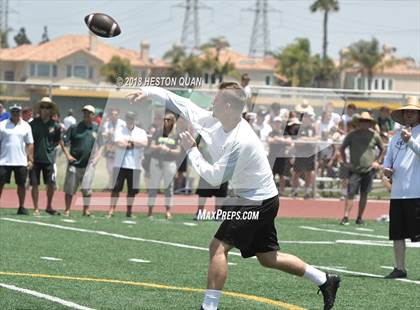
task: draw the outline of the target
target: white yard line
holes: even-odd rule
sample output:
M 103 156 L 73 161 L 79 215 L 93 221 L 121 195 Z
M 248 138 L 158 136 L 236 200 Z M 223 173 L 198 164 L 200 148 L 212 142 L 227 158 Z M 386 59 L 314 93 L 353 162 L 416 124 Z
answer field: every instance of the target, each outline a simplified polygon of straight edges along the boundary
M 336 230 L 330 229 L 326 229 L 308 226 L 299 226 L 299 228 L 308 230 L 317 231 L 328 232 L 342 234 L 358 236 L 374 238 L 381 239 L 389 239 L 389 237 L 388 236 L 380 235 L 366 234 L 353 232 L 347 231 Z
M 393 243 L 392 241 L 372 240 L 336 240 L 336 243 L 348 244 L 357 245 L 363 245 L 378 246 L 389 247 L 393 247 Z M 408 240 L 406 242 L 406 247 L 409 248 L 420 248 L 420 244 L 419 243 L 415 243 Z
M 127 260 L 131 262 L 142 263 L 150 263 L 150 261 L 141 259 L 136 259 L 135 258 Z
M 382 275 L 380 275 L 368 273 L 359 272 L 348 270 L 346 270 L 338 268 L 334 268 L 326 266 L 314 266 L 314 267 L 326 270 L 333 271 L 346 274 L 359 275 L 369 277 L 378 278 L 382 278 L 383 280 L 384 276 Z M 395 279 L 393 280 L 420 285 L 420 281 L 411 280 L 407 279 Z M 390 280 L 385 280 L 384 278 L 384 281 L 392 281 Z
M 63 259 L 52 257 L 40 257 L 41 259 L 53 261 L 62 261 Z
M 52 224 L 34 221 L 29 221 L 21 220 L 10 218 L 0 218 L 2 220 L 14 222 L 18 223 L 38 225 L 40 226 L 49 227 L 65 230 L 94 234 L 122 239 L 152 243 L 166 245 L 182 248 L 192 249 L 204 251 L 208 251 L 208 248 L 201 247 L 188 245 L 187 244 L 175 243 L 157 240 L 140 238 L 138 237 L 133 237 L 101 231 L 92 230 L 80 228 L 64 226 L 55 224 Z M 229 252 L 230 255 L 240 256 L 242 254 L 235 252 Z
M 13 285 L 3 284 L 5 283 L 0 283 L 0 287 L 1 287 L 30 295 L 40 298 L 48 300 L 66 306 L 70 308 L 82 310 L 95 310 L 92 308 L 86 307 L 63 299 L 31 290 L 17 287 Z
M 62 222 L 72 223 L 76 223 L 76 221 L 71 219 L 61 219 Z
M 392 270 L 394 269 L 394 267 L 388 266 L 380 266 L 380 268 Z

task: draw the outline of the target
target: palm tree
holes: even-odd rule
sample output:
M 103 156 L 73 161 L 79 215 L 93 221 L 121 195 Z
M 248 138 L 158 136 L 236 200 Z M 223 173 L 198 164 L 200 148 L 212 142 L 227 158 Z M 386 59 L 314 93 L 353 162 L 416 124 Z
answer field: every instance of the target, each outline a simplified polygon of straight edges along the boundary
M 320 11 L 324 12 L 323 23 L 323 49 L 322 58 L 324 61 L 327 57 L 327 46 L 328 42 L 327 38 L 328 18 L 329 13 L 332 12 L 336 12 L 340 9 L 339 8 L 338 0 L 316 0 L 310 7 L 311 12 L 313 13 L 319 11 Z
M 381 49 L 379 42 L 375 37 L 371 41 L 361 40 L 350 45 L 345 51 L 343 55 L 343 69 L 351 67 L 356 69 L 360 73 L 368 77 L 368 90 L 370 90 L 372 81 L 375 73 L 389 67 L 400 64 L 407 63 L 408 60 L 404 58 L 394 58 L 385 48 Z
M 175 44 L 174 44 L 171 49 L 164 53 L 163 59 L 170 61 L 169 75 L 173 77 L 179 77 L 184 76 L 184 72 L 183 63 L 186 58 L 186 54 L 185 50 L 181 45 Z

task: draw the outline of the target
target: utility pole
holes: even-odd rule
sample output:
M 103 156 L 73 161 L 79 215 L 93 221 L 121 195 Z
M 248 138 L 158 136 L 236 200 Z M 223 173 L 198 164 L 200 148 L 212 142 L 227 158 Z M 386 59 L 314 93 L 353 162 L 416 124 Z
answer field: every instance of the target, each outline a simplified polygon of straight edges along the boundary
M 200 38 L 199 15 L 199 10 L 204 9 L 211 10 L 211 8 L 205 5 L 199 3 L 199 0 L 185 0 L 185 4 L 178 4 L 173 7 L 179 7 L 185 9 L 183 25 L 181 37 L 181 43 L 183 47 L 187 50 L 198 49 L 200 45 Z
M 253 27 L 250 42 L 249 55 L 254 57 L 267 55 L 271 51 L 270 42 L 270 37 L 268 17 L 268 13 L 277 12 L 281 12 L 274 8 L 268 6 L 268 0 L 256 0 L 255 7 L 253 8 L 244 9 L 244 11 L 250 11 L 255 13 Z

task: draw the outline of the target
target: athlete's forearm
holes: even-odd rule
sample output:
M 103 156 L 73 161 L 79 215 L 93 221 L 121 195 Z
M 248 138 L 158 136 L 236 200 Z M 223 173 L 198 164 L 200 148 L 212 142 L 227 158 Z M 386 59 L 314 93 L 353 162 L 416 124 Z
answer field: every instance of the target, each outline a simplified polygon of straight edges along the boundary
M 209 112 L 195 105 L 190 99 L 179 96 L 174 93 L 163 88 L 157 87 L 144 87 L 141 89 L 145 92 L 146 96 L 153 96 L 157 97 L 165 102 L 167 109 L 172 111 L 178 114 L 185 119 L 191 122 L 193 125 L 198 124 L 197 122 L 199 118 L 204 116 Z

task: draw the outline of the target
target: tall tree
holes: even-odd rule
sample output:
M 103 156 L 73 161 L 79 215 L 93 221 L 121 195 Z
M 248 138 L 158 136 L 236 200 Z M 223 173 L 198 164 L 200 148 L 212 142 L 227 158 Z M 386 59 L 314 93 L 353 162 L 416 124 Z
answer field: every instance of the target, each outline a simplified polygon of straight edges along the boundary
M 230 46 L 230 44 L 224 36 L 221 36 L 212 38 L 205 44 L 201 45 L 200 49 L 203 50 L 210 48 L 215 48 L 220 51 L 222 49 L 226 48 Z
M 185 60 L 187 56 L 185 50 L 181 45 L 175 44 L 174 44 L 171 49 L 166 52 L 165 53 L 163 57 L 163 59 L 164 59 L 170 62 L 169 75 L 172 77 L 179 77 L 184 76 L 184 72 L 183 63 Z
M 15 44 L 16 42 L 17 46 L 23 45 L 26 44 L 31 44 L 31 42 L 28 38 L 26 34 L 25 28 L 23 27 L 21 27 L 17 35 L 14 36 Z
M 310 43 L 308 39 L 304 38 L 299 38 L 281 50 L 281 52 L 276 57 L 279 61 L 278 69 L 279 73 L 285 76 L 289 81 L 289 85 L 295 87 L 301 86 L 302 87 L 307 87 L 312 86 L 314 76 L 313 61 L 310 50 Z
M 311 12 L 315 12 L 319 11 L 323 12 L 324 16 L 323 17 L 323 47 L 322 58 L 324 61 L 327 57 L 327 49 L 328 41 L 327 37 L 328 31 L 328 17 L 330 12 L 335 12 L 339 10 L 339 7 L 338 0 L 316 0 L 310 7 Z
M 372 81 L 375 73 L 388 67 L 408 62 L 406 58 L 397 58 L 389 54 L 394 52 L 395 50 L 390 51 L 385 48 L 381 48 L 379 42 L 375 37 L 371 41 L 361 40 L 350 45 L 343 55 L 343 69 L 351 67 L 354 68 L 368 79 L 368 90 L 371 90 Z
M 100 70 L 101 75 L 105 77 L 108 82 L 115 84 L 117 81 L 117 77 L 125 78 L 131 75 L 132 75 L 132 68 L 129 59 L 123 58 L 118 57 L 120 56 L 113 56 L 110 61 L 106 64 L 103 65 Z
M 0 47 L 3 48 L 8 48 L 9 46 L 7 40 L 7 31 L 0 31 L 0 39 L 1 45 Z
M 327 57 L 326 59 L 322 59 L 320 55 L 316 53 L 316 55 L 312 57 L 314 78 L 313 85 L 315 87 L 333 87 L 333 84 L 331 84 L 337 77 L 338 71 L 334 62 L 331 58 Z

